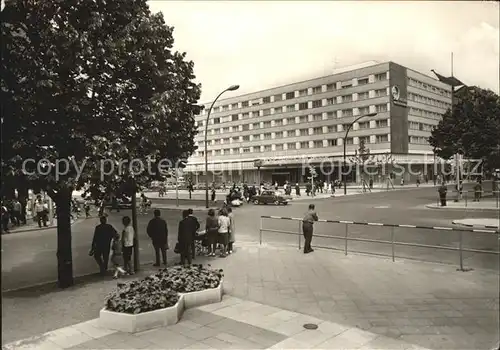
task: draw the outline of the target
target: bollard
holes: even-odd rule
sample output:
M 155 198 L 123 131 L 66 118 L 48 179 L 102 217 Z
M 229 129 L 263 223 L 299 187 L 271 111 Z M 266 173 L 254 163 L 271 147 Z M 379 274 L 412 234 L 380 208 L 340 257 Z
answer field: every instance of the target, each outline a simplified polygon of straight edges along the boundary
M 391 229 L 391 237 L 392 255 L 392 261 L 395 262 L 395 228 L 394 225 Z
M 301 221 L 298 221 L 299 226 L 298 229 L 298 240 L 299 250 L 301 250 Z
M 348 225 L 346 222 L 345 227 L 345 254 L 347 257 L 348 249 Z
M 260 218 L 260 223 L 259 238 L 260 245 L 262 245 L 262 233 L 263 229 L 262 231 L 263 227 L 263 218 Z

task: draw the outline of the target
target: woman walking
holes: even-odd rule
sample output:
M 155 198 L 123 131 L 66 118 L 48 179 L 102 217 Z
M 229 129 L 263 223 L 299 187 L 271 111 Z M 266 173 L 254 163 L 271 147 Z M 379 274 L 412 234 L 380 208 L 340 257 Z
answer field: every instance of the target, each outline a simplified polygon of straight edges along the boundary
M 303 223 L 302 227 L 303 229 L 303 235 L 305 239 L 304 250 L 304 255 L 314 251 L 311 246 L 312 239 L 313 235 L 313 225 L 315 221 L 318 221 L 318 217 L 315 211 L 315 204 L 310 204 L 307 212 L 302 221 Z
M 233 250 L 233 245 L 235 241 L 235 222 L 234 215 L 231 208 L 229 208 L 231 207 L 227 208 L 228 216 L 230 220 L 229 233 L 228 247 L 227 252 L 228 254 L 232 254 Z
M 229 233 L 230 225 L 230 219 L 229 219 L 227 210 L 224 207 L 220 212 L 218 219 L 218 230 L 220 242 L 222 246 L 220 257 L 226 257 L 226 253 L 228 246 Z
M 208 210 L 208 217 L 207 215 L 205 230 L 207 237 L 208 245 L 208 249 L 209 251 L 208 256 L 213 257 L 215 256 L 215 251 L 217 242 L 218 230 L 218 220 L 213 209 Z
M 131 261 L 132 253 L 134 245 L 134 241 L 135 233 L 134 229 L 131 224 L 131 220 L 129 216 L 125 216 L 122 220 L 124 227 L 122 234 L 123 257 L 124 263 L 124 267 L 126 271 L 129 275 L 133 274 L 132 270 Z

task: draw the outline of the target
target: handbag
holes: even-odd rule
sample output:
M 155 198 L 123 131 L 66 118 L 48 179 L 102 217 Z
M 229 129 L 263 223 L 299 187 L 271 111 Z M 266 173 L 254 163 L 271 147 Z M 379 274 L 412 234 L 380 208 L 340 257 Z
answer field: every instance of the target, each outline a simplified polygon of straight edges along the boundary
M 181 251 L 180 247 L 180 243 L 178 242 L 177 242 L 174 249 L 174 253 L 179 254 Z

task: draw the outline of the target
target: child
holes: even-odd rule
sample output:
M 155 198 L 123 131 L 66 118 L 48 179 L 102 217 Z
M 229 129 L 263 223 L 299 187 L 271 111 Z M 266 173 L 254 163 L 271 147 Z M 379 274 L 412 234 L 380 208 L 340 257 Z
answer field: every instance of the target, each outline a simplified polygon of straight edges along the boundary
M 126 272 L 120 265 L 120 264 L 122 257 L 122 244 L 120 240 L 120 235 L 116 234 L 112 242 L 112 252 L 111 261 L 114 265 L 115 271 L 113 278 L 116 279 L 118 278 L 120 274 L 125 276 Z

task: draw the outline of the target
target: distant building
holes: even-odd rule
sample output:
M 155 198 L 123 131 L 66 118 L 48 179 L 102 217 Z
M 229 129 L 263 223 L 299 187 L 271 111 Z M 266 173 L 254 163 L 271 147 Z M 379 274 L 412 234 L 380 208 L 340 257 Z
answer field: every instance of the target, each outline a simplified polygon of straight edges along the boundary
M 362 140 L 375 159 L 386 157 L 389 153 L 393 160 L 404 168 L 411 162 L 413 173 L 420 169 L 432 178 L 433 151 L 427 141 L 432 129 L 437 125 L 443 114 L 451 105 L 451 92 L 448 86 L 428 76 L 390 61 L 364 66 L 323 77 L 217 101 L 212 111 L 208 127 L 208 142 L 209 182 L 242 182 L 255 183 L 264 181 L 275 182 L 304 182 L 308 172 L 306 163 L 317 167 L 323 162 L 323 169 L 318 169 L 319 177 L 327 181 L 338 177 L 343 155 L 343 140 L 346 129 L 357 116 L 378 113 L 373 117 L 364 117 L 354 124 L 346 140 L 349 163 Z M 189 160 L 185 172 L 190 172 L 197 181 L 205 181 L 204 172 L 204 125 L 210 103 L 206 103 L 202 114 L 195 117 L 199 132 L 195 139 L 198 149 Z M 405 173 L 405 182 L 413 181 L 416 177 Z M 355 180 L 358 175 L 351 174 L 351 180 Z

